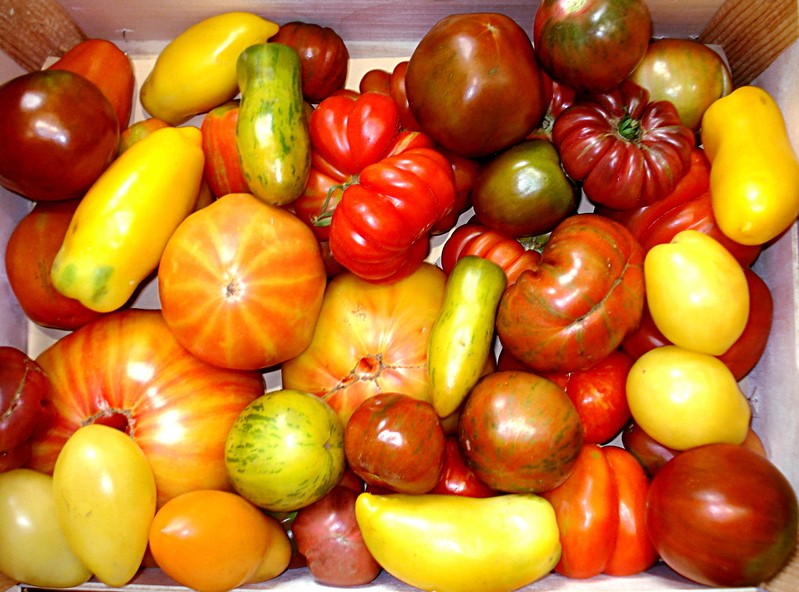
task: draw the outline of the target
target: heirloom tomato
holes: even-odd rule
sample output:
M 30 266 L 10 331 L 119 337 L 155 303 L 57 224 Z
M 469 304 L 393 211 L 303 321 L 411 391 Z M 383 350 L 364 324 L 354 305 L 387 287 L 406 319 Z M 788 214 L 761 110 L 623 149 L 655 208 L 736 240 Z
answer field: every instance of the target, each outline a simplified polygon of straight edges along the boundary
M 553 505 L 558 521 L 563 550 L 559 561 L 553 570 L 567 577 L 580 579 L 593 577 L 603 573 L 611 575 L 632 575 L 646 570 L 656 562 L 657 554 L 646 532 L 646 501 L 649 478 L 634 456 L 622 448 L 584 443 L 571 474 L 562 484 L 541 494 Z
M 443 246 L 441 256 L 441 265 L 444 271 L 449 274 L 459 259 L 468 255 L 475 255 L 489 260 L 502 267 L 506 275 L 508 285 L 514 283 L 521 273 L 526 269 L 535 268 L 540 260 L 540 253 L 536 250 L 526 247 L 519 240 L 483 226 L 473 219 L 468 222 L 456 228 L 449 236 Z
M 573 103 L 576 95 L 576 91 L 568 86 L 555 82 L 546 72 L 542 70 L 542 78 L 544 82 L 545 95 L 548 99 L 549 103 L 545 114 L 540 126 L 529 135 L 529 139 L 541 138 L 546 139 L 551 141 L 551 134 L 554 121 L 562 111 Z
M 645 0 L 588 0 L 581 2 L 572 2 L 568 0 L 543 0 L 536 9 L 532 32 L 536 53 L 543 69 L 557 82 L 579 91 L 606 92 L 627 78 L 644 56 L 651 36 L 652 24 L 650 13 Z
M 353 411 L 363 400 L 382 392 L 400 392 L 430 402 L 431 394 L 427 366 L 428 338 L 444 299 L 446 276 L 440 268 L 426 262 L 410 276 L 391 284 L 372 284 L 347 271 L 329 281 L 311 344 L 300 355 L 281 364 L 282 386 L 314 393 L 323 398 L 336 410 L 345 425 Z
M 14 228 L 6 246 L 5 265 L 9 285 L 26 315 L 32 321 L 43 326 L 63 330 L 73 330 L 100 317 L 102 313 L 89 309 L 78 300 L 64 296 L 53 287 L 50 271 L 53 261 L 62 243 L 80 199 L 38 203 Z
M 117 116 L 110 102 L 95 84 L 78 74 L 64 70 L 41 70 L 20 75 L 0 86 L 0 138 L 0 185 L 29 199 L 48 201 L 81 197 L 113 160 L 116 155 L 120 132 Z
M 75 555 L 68 543 L 57 517 L 51 476 L 24 467 L 0 474 L 0 570 L 3 575 L 19 583 L 40 587 L 59 588 L 77 586 L 87 581 L 92 574 Z
M 467 157 L 482 157 L 509 147 L 524 138 L 540 124 L 546 108 L 542 78 L 530 38 L 518 24 L 506 15 L 495 13 L 466 13 L 447 16 L 435 24 L 418 43 L 410 57 L 405 76 L 406 91 L 410 109 L 421 129 L 447 149 Z
M 586 197 L 594 203 L 617 209 L 629 209 L 652 203 L 668 195 L 680 179 L 687 174 L 691 163 L 691 151 L 695 143 L 694 132 L 681 124 L 675 107 L 667 101 L 651 101 L 646 90 L 629 80 L 606 92 L 590 93 L 577 98 L 574 103 L 557 117 L 553 126 L 552 139 L 559 152 L 563 168 L 570 177 L 581 183 Z
M 497 330 L 502 346 L 534 372 L 565 372 L 589 368 L 617 348 L 625 337 L 637 327 L 644 304 L 643 250 L 627 229 L 618 223 L 596 214 L 586 213 L 569 216 L 553 230 L 543 250 L 540 264 L 534 268 L 523 271 L 515 283 L 506 288 L 497 313 Z
M 460 445 L 468 464 L 480 480 L 495 490 L 520 493 L 537 493 L 551 489 L 564 482 L 573 469 L 583 442 L 583 430 L 577 410 L 562 388 L 550 380 L 529 372 L 504 371 L 489 374 L 483 377 L 472 390 L 460 411 L 458 423 L 458 436 Z
M 732 92 L 733 84 L 730 69 L 720 54 L 702 43 L 693 39 L 683 38 L 661 38 L 650 41 L 642 60 L 628 78 L 648 90 L 652 100 L 666 100 L 675 105 L 683 125 L 695 131 L 699 130 L 704 112 L 711 103 Z
M 430 493 L 438 494 L 459 495 L 471 497 L 490 497 L 499 493 L 481 481 L 467 463 L 464 455 L 461 450 L 457 435 L 449 434 L 445 439 L 444 464 L 437 484 Z
M 156 512 L 149 529 L 150 550 L 158 566 L 177 583 L 200 592 L 226 592 L 245 584 L 263 581 L 258 571 L 268 556 L 273 555 L 282 568 L 276 567 L 270 577 L 275 577 L 287 567 L 290 556 L 290 544 L 287 533 L 274 517 L 268 515 L 235 493 L 216 490 L 195 490 L 177 496 L 169 501 Z
M 772 578 L 788 561 L 795 549 L 799 512 L 796 495 L 790 483 L 777 467 L 764 457 L 744 447 L 727 444 L 711 444 L 685 451 L 667 462 L 652 480 L 648 494 L 646 523 L 652 541 L 665 563 L 682 576 L 708 586 L 736 588 L 756 587 Z
M 218 198 L 229 193 L 247 193 L 249 189 L 241 168 L 236 141 L 236 129 L 240 104 L 238 100 L 233 100 L 225 103 L 209 111 L 204 117 L 201 124 L 202 140 L 202 146 L 205 157 L 204 172 L 204 179 L 208 184 L 214 196 Z
M 34 436 L 30 467 L 45 472 L 52 472 L 58 454 L 69 436 L 82 425 L 97 423 L 115 426 L 127 432 L 141 446 L 151 465 L 157 482 L 160 504 L 182 492 L 202 488 L 230 489 L 223 456 L 226 435 L 237 415 L 250 402 L 263 393 L 265 381 L 260 373 L 228 370 L 209 365 L 194 357 L 177 342 L 158 311 L 132 309 L 111 313 L 61 338 L 36 358 L 49 377 L 52 386 L 48 400 L 56 417 L 46 429 Z
M 117 156 L 129 149 L 129 148 L 155 131 L 164 127 L 171 126 L 166 122 L 156 118 L 150 117 L 134 122 L 121 132 L 120 137 Z
M 476 219 L 483 225 L 513 237 L 541 235 L 549 232 L 567 217 L 576 213 L 580 198 L 580 189 L 563 171 L 557 151 L 548 139 L 539 138 L 524 140 L 490 159 L 477 174 L 471 193 L 471 199 Z
M 158 288 L 164 320 L 179 342 L 197 357 L 211 364 L 229 368 L 255 370 L 273 366 L 300 353 L 310 341 L 322 301 L 327 275 L 318 242 L 309 228 L 288 211 L 265 203 L 248 193 L 226 195 L 184 220 L 171 236 L 161 258 L 158 273 Z

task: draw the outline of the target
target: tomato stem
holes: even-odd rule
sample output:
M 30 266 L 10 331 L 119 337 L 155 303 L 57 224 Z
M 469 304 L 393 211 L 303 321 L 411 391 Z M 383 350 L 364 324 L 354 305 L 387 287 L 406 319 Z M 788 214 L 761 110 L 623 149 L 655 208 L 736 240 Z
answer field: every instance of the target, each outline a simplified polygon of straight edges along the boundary
M 621 118 L 617 127 L 618 133 L 625 139 L 631 141 L 637 141 L 641 134 L 641 130 L 640 121 L 632 116 L 625 110 L 624 114 Z

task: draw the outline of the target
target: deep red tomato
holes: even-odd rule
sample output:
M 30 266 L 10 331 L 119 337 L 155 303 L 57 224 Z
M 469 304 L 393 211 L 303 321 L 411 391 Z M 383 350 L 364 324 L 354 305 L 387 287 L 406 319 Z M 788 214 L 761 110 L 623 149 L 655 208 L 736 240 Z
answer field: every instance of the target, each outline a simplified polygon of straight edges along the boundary
M 73 330 L 103 315 L 86 307 L 77 300 L 64 296 L 53 287 L 50 271 L 53 261 L 62 243 L 80 199 L 49 202 L 40 202 L 17 224 L 8 240 L 5 256 L 5 267 L 9 284 L 22 309 L 30 320 L 42 326 L 63 330 Z
M 529 36 L 515 21 L 505 15 L 496 13 L 465 13 L 451 15 L 442 19 L 429 30 L 417 45 L 410 58 L 405 77 L 406 90 L 410 109 L 422 129 L 448 150 L 469 157 L 481 157 L 506 148 L 526 137 L 542 120 L 546 107 L 541 74 Z
M 334 29 L 309 22 L 291 21 L 280 26 L 278 32 L 268 41 L 285 44 L 297 51 L 301 64 L 302 93 L 307 102 L 317 104 L 335 92 L 344 88 L 348 71 L 349 53 L 344 41 Z
M 271 367 L 297 355 L 310 343 L 325 290 L 327 273 L 318 242 L 309 228 L 287 210 L 266 204 L 248 193 L 233 193 L 224 196 L 188 217 L 172 234 L 161 257 L 158 273 L 158 288 L 164 319 L 178 341 L 198 358 L 221 367 L 251 370 Z
M 769 287 L 755 271 L 747 267 L 744 271 L 749 291 L 750 305 L 747 323 L 742 334 L 725 353 L 717 357 L 730 369 L 737 381 L 741 380 L 753 369 L 764 353 L 773 322 L 773 298 Z M 632 357 L 636 359 L 651 349 L 671 343 L 656 326 L 646 306 L 644 306 L 640 324 L 637 329 L 625 338 L 621 345 L 622 349 Z
M 391 72 L 377 68 L 366 71 L 359 82 L 359 93 L 375 92 L 390 96 L 391 92 Z
M 445 442 L 445 455 L 443 468 L 438 482 L 430 493 L 439 494 L 459 495 L 479 498 L 495 496 L 499 493 L 481 481 L 467 464 L 456 435 L 447 435 Z
M 524 271 L 514 284 L 507 287 L 498 307 L 496 327 L 502 346 L 532 370 L 539 372 L 565 372 L 589 368 L 618 348 L 624 338 L 638 326 L 644 305 L 643 250 L 627 229 L 620 224 L 596 214 L 587 213 L 570 216 L 553 230 L 543 250 L 540 264 L 534 269 Z
M 305 557 L 308 568 L 315 581 L 327 586 L 358 586 L 367 584 L 374 580 L 382 569 L 366 547 L 355 514 L 355 501 L 359 493 L 347 487 L 339 485 L 335 487 L 321 499 L 300 509 L 291 525 L 291 531 L 299 553 Z
M 179 344 L 165 323 L 160 311 L 132 309 L 111 313 L 61 338 L 36 358 L 49 377 L 52 386 L 48 400 L 55 417 L 45 430 L 34 435 L 30 468 L 51 474 L 59 452 L 70 435 L 83 424 L 100 423 L 123 429 L 135 439 L 147 456 L 156 478 L 159 503 L 192 489 L 230 489 L 224 458 L 224 446 L 227 433 L 239 413 L 265 390 L 261 373 L 226 370 L 203 363 Z
M 553 125 L 552 140 L 559 152 L 564 170 L 575 180 L 581 182 L 586 197 L 594 203 L 617 209 L 629 209 L 650 204 L 668 195 L 690 168 L 691 151 L 695 144 L 694 132 L 681 124 L 675 107 L 667 101 L 650 101 L 648 91 L 629 81 L 625 81 L 608 91 L 581 96 L 557 117 Z
M 450 213 L 436 222 L 431 230 L 431 234 L 443 234 L 453 229 L 457 223 L 461 214 L 467 211 L 472 206 L 471 197 L 472 188 L 482 167 L 482 161 L 461 156 L 440 146 L 436 147 L 449 161 L 453 169 L 455 188 L 455 203 Z
M 606 444 L 618 435 L 632 418 L 626 396 L 626 379 L 634 360 L 621 350 L 615 350 L 588 369 L 556 374 L 544 374 L 544 376 L 560 385 L 574 403 L 583 425 L 585 443 Z
M 368 485 L 400 493 L 419 494 L 430 492 L 438 483 L 444 464 L 445 435 L 440 419 L 431 403 L 397 392 L 377 394 L 363 401 L 355 408 L 346 425 L 344 435 L 344 448 L 349 467 Z
M 796 544 L 799 513 L 796 494 L 787 478 L 769 460 L 744 447 L 728 444 L 710 444 L 682 452 L 666 463 L 652 480 L 648 494 L 646 523 L 652 541 L 665 563 L 685 577 L 705 585 L 730 588 L 756 586 L 768 580 L 781 569 L 792 554 Z
M 579 579 L 594 577 L 603 573 L 611 575 L 630 575 L 642 572 L 654 564 L 657 556 L 645 528 L 645 508 L 649 479 L 638 461 L 626 450 L 613 446 L 602 447 L 595 444 L 585 444 L 581 449 L 572 473 L 562 484 L 540 494 L 553 505 L 559 525 L 563 553 L 554 570 L 567 577 Z
M 578 91 L 608 91 L 629 76 L 645 55 L 652 31 L 651 16 L 645 0 L 588 0 L 577 3 L 566 0 L 541 0 L 534 18 L 532 34 L 537 56 L 544 70 L 556 81 Z
M 82 41 L 71 48 L 48 68 L 52 70 L 67 70 L 83 76 L 97 86 L 109 100 L 117 116 L 120 132 L 129 126 L 134 96 L 135 76 L 132 62 L 127 54 L 112 42 L 104 39 L 95 38 Z
M 0 453 L 4 454 L 4 459 L 0 459 L 0 467 L 3 472 L 23 465 L 30 453 L 30 448 L 27 444 L 37 428 L 44 426 L 49 418 L 49 410 L 46 402 L 50 387 L 48 377 L 38 363 L 22 351 L 12 346 L 0 346 Z
M 0 86 L 0 138 L 0 185 L 31 200 L 57 200 L 81 197 L 116 156 L 120 132 L 117 116 L 112 105 L 96 85 L 80 75 L 69 71 L 48 69 L 20 75 Z
M 530 372 L 493 372 L 482 377 L 467 398 L 459 414 L 458 435 L 460 445 L 468 464 L 480 480 L 493 489 L 506 492 L 541 492 L 554 488 L 566 480 L 573 469 L 583 443 L 583 429 L 575 407 L 562 388 L 551 381 Z
M 517 240 L 494 230 L 488 229 L 473 220 L 453 230 L 442 248 L 441 259 L 441 266 L 448 275 L 457 261 L 467 255 L 475 255 L 490 260 L 502 267 L 507 277 L 507 285 L 513 284 L 524 270 L 535 268 L 540 261 L 540 253 L 532 249 L 528 249 Z
M 223 104 L 211 110 L 204 116 L 201 126 L 203 152 L 205 156 L 204 173 L 204 179 L 215 197 L 220 197 L 229 193 L 245 193 L 250 191 L 241 168 L 236 140 L 236 128 L 240 104 L 237 99 Z
M 551 134 L 554 121 L 560 113 L 574 102 L 576 95 L 576 91 L 568 86 L 554 81 L 546 72 L 542 70 L 542 79 L 544 83 L 545 95 L 548 99 L 548 106 L 545 114 L 540 126 L 530 134 L 530 138 L 543 138 L 551 140 Z

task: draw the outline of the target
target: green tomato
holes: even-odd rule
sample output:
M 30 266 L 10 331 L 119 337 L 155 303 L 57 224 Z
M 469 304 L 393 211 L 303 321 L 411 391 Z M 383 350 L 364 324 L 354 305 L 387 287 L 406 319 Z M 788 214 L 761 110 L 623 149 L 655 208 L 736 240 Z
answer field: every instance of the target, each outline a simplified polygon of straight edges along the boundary
M 28 585 L 49 588 L 56 588 L 77 586 L 87 581 L 92 574 L 75 555 L 71 549 L 57 519 L 53 493 L 52 476 L 23 467 L 0 474 L 0 571 L 11 579 Z
M 229 477 L 236 491 L 251 502 L 267 510 L 284 512 L 293 511 L 319 500 L 341 480 L 346 463 L 343 444 L 344 426 L 333 408 L 323 399 L 307 392 L 289 389 L 282 389 L 265 394 L 254 401 L 240 413 L 228 433 L 225 451 L 225 459 Z
M 149 528 L 156 511 L 156 486 L 152 470 L 146 457 L 136 442 L 124 432 L 99 424 L 90 424 L 77 429 L 65 443 L 55 464 L 53 478 L 56 512 L 60 524 L 73 551 L 101 582 L 112 587 L 123 586 L 133 577 L 139 568 L 147 547 Z

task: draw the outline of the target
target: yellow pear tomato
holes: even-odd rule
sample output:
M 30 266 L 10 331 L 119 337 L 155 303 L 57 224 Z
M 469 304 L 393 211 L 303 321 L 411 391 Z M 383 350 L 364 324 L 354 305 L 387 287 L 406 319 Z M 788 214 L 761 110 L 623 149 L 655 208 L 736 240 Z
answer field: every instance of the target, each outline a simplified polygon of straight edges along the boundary
M 684 230 L 675 235 L 671 242 L 654 246 L 647 254 L 644 263 L 644 275 L 647 304 L 655 325 L 670 342 L 681 347 L 713 355 L 722 355 L 740 337 L 747 323 L 749 314 L 749 289 L 743 269 L 734 257 L 714 238 L 696 230 Z
M 671 345 L 654 348 L 638 358 L 631 368 L 626 383 L 627 398 L 633 419 L 642 430 L 661 444 L 677 450 L 683 450 L 710 443 L 742 443 L 748 434 L 751 416 L 751 411 L 748 401 L 741 391 L 733 375 L 724 363 L 714 356 Z

